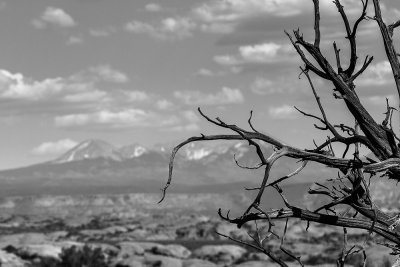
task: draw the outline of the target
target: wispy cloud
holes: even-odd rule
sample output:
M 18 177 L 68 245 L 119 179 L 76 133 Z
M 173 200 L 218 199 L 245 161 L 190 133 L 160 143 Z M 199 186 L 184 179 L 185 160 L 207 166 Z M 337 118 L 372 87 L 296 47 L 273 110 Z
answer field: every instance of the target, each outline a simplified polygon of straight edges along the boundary
M 91 29 L 89 30 L 89 34 L 94 37 L 107 37 L 111 35 L 116 32 L 116 29 L 114 27 L 110 26 L 108 27 L 107 27 L 99 29 Z
M 134 91 L 124 91 L 124 95 L 126 96 L 128 101 L 132 102 L 145 101 L 150 99 L 150 96 L 145 92 L 136 90 Z
M 310 93 L 311 91 L 309 84 L 306 79 L 298 79 L 297 75 L 288 73 L 285 75 L 274 77 L 256 77 L 254 81 L 251 83 L 250 88 L 253 93 L 260 95 L 290 94 L 296 93 L 299 94 L 303 94 Z M 313 82 L 314 86 L 320 87 L 324 84 L 323 80 L 314 77 Z
M 357 79 L 355 83 L 358 85 L 363 86 L 380 86 L 392 83 L 395 81 L 393 81 L 392 70 L 389 61 L 382 61 L 375 64 L 370 65 L 364 73 Z
M 170 17 L 162 20 L 156 25 L 151 24 L 144 22 L 135 20 L 130 22 L 125 25 L 125 30 L 132 33 L 139 34 L 146 34 L 153 38 L 161 40 L 170 40 L 183 39 L 192 36 L 192 32 L 197 26 L 194 21 L 187 17 Z
M 68 139 L 64 139 L 52 142 L 45 142 L 32 149 L 31 153 L 36 156 L 50 156 L 59 155 L 65 152 L 74 147 L 79 143 L 71 139 L 67 138 Z
M 107 125 L 107 127 L 116 128 L 130 127 L 141 126 L 146 126 L 151 123 L 150 120 L 154 119 L 154 115 L 143 110 L 139 109 L 126 109 L 118 111 L 102 110 L 97 112 L 89 113 L 72 114 L 60 116 L 55 117 L 55 125 L 59 127 L 72 127 L 76 126 L 99 125 Z
M 263 64 L 280 62 L 285 61 L 289 61 L 293 60 L 293 55 L 294 53 L 292 47 L 288 45 L 283 45 L 271 42 L 265 43 L 253 45 L 239 46 L 237 55 L 218 55 L 214 57 L 214 61 L 220 65 L 231 66 L 249 63 L 256 63 Z
M 242 93 L 239 89 L 232 89 L 227 87 L 223 87 L 222 90 L 213 94 L 211 93 L 205 93 L 198 91 L 175 91 L 173 96 L 180 100 L 187 105 L 217 105 L 232 104 L 236 104 L 244 102 L 244 97 Z
M 390 105 L 392 106 L 396 106 L 396 97 L 392 94 L 388 94 L 384 95 L 377 95 L 362 97 L 361 100 L 362 102 L 376 106 L 381 106 L 383 109 L 386 105 L 386 101 L 388 100 Z
M 160 4 L 154 3 L 148 3 L 147 5 L 146 3 L 145 9 L 146 11 L 151 12 L 158 12 L 162 11 L 162 6 Z
M 218 77 L 223 76 L 227 74 L 227 72 L 223 71 L 214 71 L 206 68 L 202 68 L 198 70 L 194 75 L 198 76 L 209 77 Z
M 180 115 L 168 113 L 161 113 L 149 110 L 129 108 L 124 108 L 120 109 L 105 109 L 93 112 L 70 114 L 54 117 L 54 125 L 60 128 L 81 130 L 86 129 L 105 131 L 136 128 L 156 128 L 169 131 L 174 131 L 179 129 L 183 131 L 190 131 L 198 129 L 197 123 L 198 119 L 184 110 Z
M 67 45 L 76 45 L 81 44 L 83 43 L 83 39 L 81 37 L 77 36 L 70 36 L 67 41 Z
M 268 110 L 269 115 L 273 118 L 276 119 L 294 119 L 297 111 L 291 106 L 285 104 L 280 106 L 270 107 Z
M 125 83 L 129 81 L 129 79 L 126 74 L 118 70 L 111 68 L 111 66 L 107 65 L 97 65 L 99 66 L 92 67 L 88 70 L 91 72 L 97 75 L 97 76 L 105 81 L 109 82 L 118 83 Z
M 48 6 L 43 13 L 40 18 L 33 20 L 32 23 L 36 28 L 41 29 L 46 28 L 46 26 L 50 25 L 67 28 L 76 26 L 77 24 L 73 17 L 60 8 L 52 7 Z
M 107 97 L 107 93 L 103 91 L 97 90 L 93 90 L 89 91 L 83 92 L 78 92 L 66 95 L 62 98 L 67 102 L 73 102 L 77 103 L 82 102 L 101 102 L 101 101 L 106 99 Z
M 173 108 L 174 106 L 174 104 L 170 101 L 165 99 L 161 99 L 156 102 L 156 107 L 161 110 L 168 110 Z

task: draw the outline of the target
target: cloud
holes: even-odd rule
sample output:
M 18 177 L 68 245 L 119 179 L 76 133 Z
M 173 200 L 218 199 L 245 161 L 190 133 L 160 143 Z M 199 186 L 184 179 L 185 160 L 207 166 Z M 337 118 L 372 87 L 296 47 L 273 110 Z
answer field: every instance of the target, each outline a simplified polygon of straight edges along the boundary
M 274 81 L 267 79 L 259 77 L 257 77 L 255 81 L 252 83 L 250 87 L 252 91 L 256 94 L 263 95 L 269 95 L 277 93 L 283 93 L 283 89 L 279 84 Z
M 148 119 L 152 116 L 143 110 L 137 109 L 125 109 L 127 110 L 115 111 L 104 110 L 100 111 L 91 113 L 71 114 L 67 115 L 59 116 L 55 118 L 55 125 L 59 127 L 63 127 L 82 126 L 93 124 L 94 125 L 108 125 L 114 128 L 119 128 L 123 126 L 128 127 L 138 126 L 142 126 L 149 123 Z
M 273 118 L 276 119 L 292 119 L 294 118 L 297 111 L 291 106 L 285 104 L 285 105 L 274 107 L 270 107 L 268 110 L 269 115 Z
M 95 90 L 92 91 L 80 92 L 68 95 L 66 95 L 63 99 L 67 102 L 73 102 L 77 103 L 80 102 L 100 102 L 105 99 L 107 98 L 107 93 L 103 91 Z
M 362 102 L 376 106 L 386 107 L 386 100 L 388 100 L 390 105 L 392 106 L 396 106 L 396 102 L 397 102 L 395 95 L 391 94 L 386 94 L 388 95 L 375 95 L 361 98 Z
M 147 5 L 146 3 L 145 9 L 146 11 L 151 12 L 158 12 L 162 11 L 162 9 L 161 5 L 154 3 L 148 3 Z
M 279 50 L 283 49 L 283 46 L 275 43 L 266 43 L 262 44 L 254 45 L 243 46 L 239 47 L 239 50 L 240 54 L 244 60 L 251 62 L 268 62 L 276 60 Z
M 282 45 L 272 42 L 268 42 L 270 43 L 265 43 L 253 45 L 240 46 L 238 49 L 238 55 L 220 55 L 214 56 L 214 61 L 221 65 L 230 66 L 241 65 L 239 64 L 256 63 L 263 64 L 280 62 L 285 61 L 292 61 L 294 52 L 290 45 Z
M 149 95 L 142 91 L 125 91 L 124 93 L 128 100 L 129 101 L 133 102 L 144 101 L 150 99 L 150 97 Z
M 207 23 L 209 24 L 204 23 L 200 25 L 200 29 L 204 32 L 208 33 L 221 34 L 227 34 L 233 32 L 234 28 L 233 26 L 229 24 L 217 23 Z
M 312 8 L 312 3 L 302 0 L 281 0 L 277 1 L 265 0 L 212 0 L 201 4 L 194 8 L 193 12 L 204 21 L 211 22 L 221 22 L 219 23 L 236 22 L 251 17 L 255 17 L 263 15 L 267 15 L 275 17 L 283 17 L 285 18 L 298 15 L 304 13 L 308 13 Z M 358 12 L 360 5 L 359 1 L 349 0 L 345 0 L 341 3 L 345 6 L 346 11 L 352 12 L 356 7 Z M 320 9 L 325 12 L 331 12 L 329 13 L 337 12 L 337 10 L 331 1 L 320 1 Z
M 305 0 L 282 0 L 278 1 L 264 0 L 212 0 L 205 3 L 200 4 L 194 8 L 192 12 L 197 19 L 203 23 L 202 29 L 209 32 L 226 33 L 232 32 L 239 23 L 240 22 L 253 18 L 265 16 L 272 17 L 288 17 L 298 15 L 307 11 L 313 6 L 309 3 L 304 5 Z M 321 9 L 328 9 L 325 7 L 329 6 L 324 2 L 332 2 L 330 1 L 321 1 Z M 328 10 L 335 9 L 331 4 Z
M 175 91 L 173 96 L 180 100 L 187 105 L 217 105 L 232 104 L 236 104 L 244 102 L 244 97 L 239 89 L 232 89 L 227 87 L 223 87 L 221 91 L 214 94 L 207 94 L 197 91 Z
M 47 7 L 39 19 L 36 19 L 32 21 L 32 23 L 36 28 L 41 29 L 45 28 L 48 25 L 52 25 L 54 26 L 67 28 L 76 26 L 77 24 L 73 18 L 67 13 L 63 10 L 59 8 L 51 7 Z
M 83 39 L 81 37 L 75 36 L 71 36 L 68 38 L 67 45 L 74 45 L 81 44 L 83 43 Z
M 205 68 L 201 68 L 195 73 L 193 74 L 197 76 L 210 77 L 218 77 L 226 75 L 228 73 L 225 71 L 213 71 L 209 69 Z
M 192 9 L 191 16 L 197 21 L 199 28 L 204 32 L 222 34 L 228 36 L 219 42 L 247 42 L 252 39 L 260 41 L 260 36 L 268 35 L 281 36 L 284 29 L 289 29 L 300 26 L 303 29 L 308 28 L 305 32 L 312 30 L 308 22 L 313 16 L 313 1 L 301 0 L 218 0 L 210 0 L 201 2 Z M 321 16 L 326 23 L 322 30 L 325 37 L 325 27 L 333 30 L 332 33 L 338 31 L 337 26 L 338 13 L 333 1 L 325 1 L 319 1 L 320 5 Z M 358 16 L 361 9 L 361 1 L 357 0 L 342 0 L 341 2 L 350 18 Z M 383 12 L 385 10 L 384 5 L 382 5 Z M 336 23 L 331 23 L 333 18 Z M 389 21 L 395 21 L 395 19 L 389 19 Z M 368 14 L 374 14 L 369 11 Z
M 196 113 L 191 110 L 187 110 L 182 112 L 182 115 L 187 121 L 192 122 L 199 122 L 200 120 L 199 116 L 196 114 L 198 113 Z
M 143 127 L 166 128 L 179 126 L 185 120 L 186 120 L 184 116 L 179 117 L 175 115 L 158 113 L 141 109 L 125 108 L 117 110 L 110 110 L 106 109 L 93 112 L 72 114 L 64 115 L 55 117 L 54 122 L 57 127 L 64 128 L 88 128 L 102 130 L 125 129 L 130 128 Z
M 119 83 L 125 83 L 129 81 L 129 80 L 126 74 L 118 70 L 112 68 L 108 65 L 100 65 L 93 67 L 89 68 L 89 71 L 93 73 L 103 80 L 108 82 Z
M 176 132 L 189 131 L 198 131 L 200 128 L 198 124 L 194 123 L 188 123 L 188 124 L 176 126 L 169 128 L 165 129 L 168 131 Z
M 34 155 L 39 156 L 50 156 L 59 155 L 66 152 L 74 147 L 79 143 L 75 141 L 70 139 L 63 139 L 53 142 L 45 142 L 34 148 L 31 153 Z
M 250 86 L 251 91 L 255 94 L 262 95 L 287 94 L 291 94 L 295 93 L 306 94 L 311 92 L 311 90 L 308 82 L 305 78 L 303 79 L 297 79 L 297 75 L 293 74 L 287 74 L 284 76 L 280 76 L 271 78 L 261 77 L 256 77 Z M 323 86 L 324 83 L 322 79 L 318 78 L 314 78 L 313 83 L 317 88 Z
M 20 73 L 16 73 L 14 74 L 6 70 L 0 70 L 0 98 L 17 99 L 27 99 L 36 100 L 53 95 L 60 93 L 63 89 L 63 82 L 62 78 L 46 79 L 42 81 L 34 81 L 30 79 L 26 78 Z
M 125 30 L 137 34 L 146 34 L 153 38 L 161 40 L 170 40 L 183 39 L 192 36 L 192 32 L 197 26 L 194 21 L 187 17 L 170 17 L 162 20 L 159 24 L 155 26 L 151 24 L 135 20 L 130 22 L 125 25 Z
M 91 29 L 89 30 L 89 34 L 94 37 L 107 37 L 116 32 L 116 29 L 113 27 L 110 26 L 102 29 Z
M 172 109 L 174 106 L 175 105 L 171 102 L 165 99 L 161 99 L 156 102 L 156 107 L 161 110 L 165 110 Z
M 87 71 L 83 71 L 66 78 L 56 77 L 58 78 L 50 78 L 40 81 L 36 81 L 31 78 L 25 77 L 20 73 L 12 73 L 6 70 L 0 70 L 0 98 L 9 99 L 23 99 L 31 101 L 35 101 L 53 98 L 65 99 L 68 101 L 79 98 L 80 95 L 85 99 L 89 99 L 88 95 L 105 95 L 98 92 L 94 85 L 95 84 L 101 81 L 116 83 L 125 83 L 129 80 L 126 74 L 112 68 L 108 65 L 98 65 L 100 66 L 90 67 Z
M 364 86 L 380 86 L 393 83 L 393 79 L 392 70 L 389 61 L 382 61 L 375 64 L 370 65 L 367 69 L 355 82 L 357 85 Z
M 216 55 L 218 56 L 214 56 L 214 61 L 219 64 L 222 65 L 229 66 L 242 64 L 244 62 L 242 61 L 236 57 L 231 55 Z

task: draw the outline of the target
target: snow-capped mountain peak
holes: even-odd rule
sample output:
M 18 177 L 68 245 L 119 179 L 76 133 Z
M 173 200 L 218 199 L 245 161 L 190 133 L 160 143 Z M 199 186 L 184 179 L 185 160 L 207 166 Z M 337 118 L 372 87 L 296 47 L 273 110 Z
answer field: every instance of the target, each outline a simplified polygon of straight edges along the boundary
M 129 145 L 121 147 L 118 151 L 123 157 L 127 159 L 140 157 L 141 156 L 145 153 L 148 152 L 148 149 L 140 145 L 134 144 L 133 145 Z
M 95 139 L 91 139 L 82 142 L 52 162 L 55 163 L 63 163 L 77 161 L 86 159 L 103 158 L 107 158 L 119 161 L 123 158 L 114 146 L 104 141 Z
M 193 150 L 186 150 L 186 158 L 189 160 L 199 160 L 211 154 L 212 151 L 205 148 L 199 148 L 201 149 Z

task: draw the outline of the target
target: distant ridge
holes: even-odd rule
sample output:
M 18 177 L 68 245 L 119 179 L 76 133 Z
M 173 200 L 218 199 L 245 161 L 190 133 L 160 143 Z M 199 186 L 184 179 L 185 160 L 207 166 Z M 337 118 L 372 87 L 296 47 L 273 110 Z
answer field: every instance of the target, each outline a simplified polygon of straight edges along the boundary
M 171 145 L 160 145 L 151 149 L 135 144 L 117 147 L 105 141 L 96 139 L 90 139 L 79 144 L 54 160 L 22 168 L 0 171 L 0 195 L 18 195 L 22 191 L 26 194 L 45 194 L 51 192 L 63 192 L 67 194 L 79 192 L 88 192 L 92 193 L 108 191 L 116 192 L 121 191 L 126 192 L 130 187 L 129 191 L 152 192 L 158 192 L 167 180 L 169 159 L 172 149 Z M 263 169 L 249 170 L 237 166 L 235 159 L 240 166 L 254 167 L 261 163 L 254 148 L 243 142 L 215 142 L 197 142 L 185 146 L 175 159 L 175 164 L 172 188 L 185 188 L 198 187 L 209 188 L 215 185 L 232 184 L 242 184 L 252 188 L 260 183 L 263 176 Z M 308 183 L 322 177 L 329 178 L 335 177 L 333 170 L 325 168 L 321 165 L 309 164 L 299 175 L 289 180 L 288 184 Z M 274 166 L 270 180 L 277 179 L 294 171 L 301 164 L 294 159 L 282 158 Z M 274 149 L 268 145 L 262 145 L 265 154 L 270 155 Z M 223 186 L 217 187 L 222 190 Z

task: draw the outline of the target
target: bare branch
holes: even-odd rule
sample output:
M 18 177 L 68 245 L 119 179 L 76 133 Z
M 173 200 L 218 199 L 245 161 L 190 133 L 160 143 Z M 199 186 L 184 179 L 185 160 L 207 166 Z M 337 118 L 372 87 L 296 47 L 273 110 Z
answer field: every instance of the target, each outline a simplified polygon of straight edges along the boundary
M 375 16 L 374 18 L 377 22 L 380 29 L 387 58 L 389 61 L 392 69 L 393 75 L 396 85 L 398 96 L 400 100 L 400 63 L 392 39 L 393 29 L 399 25 L 398 22 L 394 23 L 392 27 L 386 25 L 383 20 L 379 0 L 373 0 L 375 12 Z
M 366 56 L 365 60 L 363 64 L 363 65 L 360 70 L 353 75 L 349 80 L 351 82 L 352 82 L 367 69 L 371 62 L 373 61 L 373 57 L 372 56 L 370 57 Z
M 302 60 L 305 64 L 306 66 L 305 68 L 312 71 L 320 77 L 325 79 L 329 79 L 329 76 L 325 74 L 325 73 L 314 66 L 307 58 L 304 53 L 301 49 L 294 41 L 289 33 L 285 31 L 285 33 L 288 37 L 290 41 L 300 56 Z M 295 34 L 296 36 L 296 33 Z
M 287 218 L 286 221 L 283 235 L 282 236 L 280 246 L 281 251 L 282 251 L 291 258 L 298 262 L 302 267 L 304 267 L 304 265 L 301 261 L 301 257 L 295 256 L 292 252 L 285 248 L 284 247 L 284 242 L 286 235 L 288 224 L 289 218 Z
M 342 217 L 333 215 L 329 215 L 311 212 L 297 207 L 293 207 L 291 208 L 281 209 L 274 211 L 268 212 L 269 217 L 271 220 L 291 218 L 298 218 L 302 220 L 343 227 L 370 230 L 373 223 L 372 222 L 359 219 Z M 255 220 L 261 220 L 266 219 L 265 215 L 258 213 L 250 213 L 235 219 L 230 219 L 227 217 L 223 216 L 220 209 L 218 213 L 221 218 L 225 220 L 235 224 L 240 228 L 244 223 Z M 388 240 L 392 242 L 399 243 L 400 241 L 399 237 L 389 230 L 388 227 L 377 224 L 373 228 L 373 232 L 377 234 L 382 236 Z
M 314 8 L 314 15 L 315 13 L 314 24 L 315 38 L 314 45 L 315 47 L 319 47 L 320 45 L 321 34 L 320 33 L 320 15 L 319 4 L 319 0 L 313 0 Z
M 236 242 L 240 244 L 245 245 L 263 253 L 270 257 L 272 261 L 276 262 L 278 264 L 282 267 L 289 267 L 284 261 L 276 256 L 270 251 L 269 251 L 262 247 L 254 245 L 250 243 L 242 241 L 243 240 L 236 239 L 221 233 L 217 232 L 216 232 L 217 234 L 230 240 Z
M 336 42 L 334 42 L 333 45 L 336 58 L 337 68 L 338 68 L 338 72 L 340 75 L 343 71 L 341 64 L 340 55 L 340 49 L 337 48 Z

